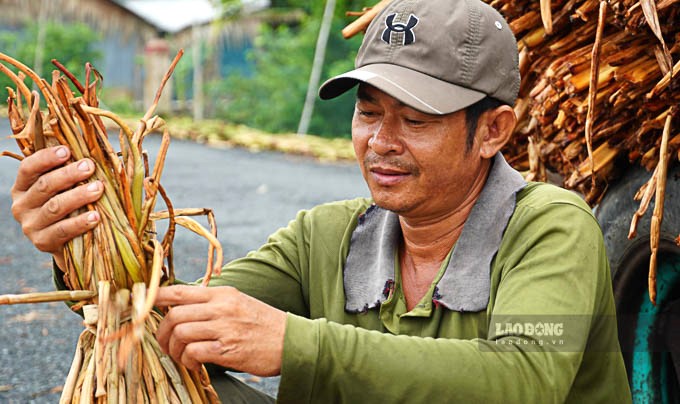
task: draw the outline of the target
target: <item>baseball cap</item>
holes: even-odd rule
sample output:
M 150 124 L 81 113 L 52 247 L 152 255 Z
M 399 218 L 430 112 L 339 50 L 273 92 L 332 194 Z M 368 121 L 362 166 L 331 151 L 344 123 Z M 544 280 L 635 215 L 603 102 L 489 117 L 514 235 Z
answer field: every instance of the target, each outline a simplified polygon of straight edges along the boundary
M 515 38 L 506 21 L 494 8 L 479 0 L 393 0 L 376 16 L 368 27 L 355 61 L 355 69 L 330 79 L 320 86 L 319 95 L 322 99 L 336 98 L 361 82 L 372 85 L 414 109 L 427 113 L 440 115 L 454 112 L 467 107 L 489 95 L 509 105 L 514 105 L 520 85 L 517 44 Z

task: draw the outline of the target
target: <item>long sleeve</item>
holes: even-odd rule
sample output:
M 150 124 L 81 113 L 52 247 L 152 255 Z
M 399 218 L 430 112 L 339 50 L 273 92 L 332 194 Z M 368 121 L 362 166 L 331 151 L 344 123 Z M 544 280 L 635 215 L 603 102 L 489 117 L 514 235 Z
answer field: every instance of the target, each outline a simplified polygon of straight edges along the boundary
M 306 212 L 302 211 L 287 227 L 280 229 L 270 236 L 267 242 L 256 251 L 250 252 L 247 256 L 233 261 L 225 265 L 220 276 L 211 279 L 210 286 L 216 286 L 227 285 L 235 287 L 241 291 L 279 309 L 300 315 L 307 316 L 309 311 L 301 293 L 300 278 L 302 267 L 307 261 L 305 254 L 308 249 L 305 245 L 302 228 L 304 224 Z
M 245 257 L 230 262 L 223 268 L 221 276 L 212 278 L 210 286 L 228 285 L 282 310 L 306 317 L 314 317 L 317 313 L 312 313 L 311 306 L 317 308 L 322 305 L 311 294 L 318 295 L 320 289 L 314 287 L 318 283 L 332 285 L 331 289 L 321 295 L 335 299 L 336 284 L 342 281 L 341 267 L 348 248 L 349 240 L 357 217 L 370 205 L 370 201 L 363 198 L 353 200 L 323 204 L 309 210 L 300 211 L 294 220 L 271 235 L 265 244 L 257 250 L 251 252 Z
M 387 334 L 330 322 L 323 319 L 309 320 L 289 315 L 286 333 L 282 378 L 279 394 L 280 402 L 350 403 L 437 402 L 458 402 L 462 403 L 485 402 L 495 403 L 502 402 L 563 402 L 581 355 L 577 353 L 549 353 L 500 350 L 491 341 L 479 339 L 468 340 L 419 337 Z

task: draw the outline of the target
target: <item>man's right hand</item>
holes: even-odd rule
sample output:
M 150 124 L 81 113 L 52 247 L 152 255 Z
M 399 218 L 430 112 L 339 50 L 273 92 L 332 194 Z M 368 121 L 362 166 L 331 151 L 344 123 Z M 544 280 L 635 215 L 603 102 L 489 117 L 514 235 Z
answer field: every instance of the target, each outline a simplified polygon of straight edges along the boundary
M 64 165 L 71 155 L 68 147 L 58 146 L 40 150 L 23 160 L 20 164 L 16 180 L 11 190 L 13 216 L 21 224 L 23 232 L 38 249 L 53 255 L 57 265 L 61 268 L 66 268 L 62 249 L 65 243 L 95 227 L 100 219 L 99 212 L 90 211 L 70 217 L 71 213 L 82 207 L 99 199 L 105 189 L 100 181 L 87 182 L 77 186 L 77 184 L 86 180 L 94 173 L 94 163 L 88 158 Z

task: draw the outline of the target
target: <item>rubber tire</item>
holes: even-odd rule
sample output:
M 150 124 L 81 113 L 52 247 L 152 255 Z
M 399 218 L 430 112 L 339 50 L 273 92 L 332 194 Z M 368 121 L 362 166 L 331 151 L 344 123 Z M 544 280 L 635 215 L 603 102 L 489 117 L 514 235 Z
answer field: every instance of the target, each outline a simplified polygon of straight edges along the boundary
M 639 202 L 633 200 L 633 196 L 643 184 L 651 178 L 652 173 L 638 166 L 629 169 L 622 178 L 612 185 L 599 205 L 594 211 L 603 232 L 605 245 L 611 268 L 613 288 L 617 311 L 619 338 L 624 358 L 632 381 L 631 364 L 636 333 L 636 319 L 643 300 L 648 298 L 647 288 L 650 251 L 650 227 L 654 204 L 653 200 L 645 215 L 640 219 L 637 229 L 637 235 L 632 241 L 627 238 L 633 213 L 639 208 Z M 667 178 L 663 218 L 661 228 L 658 255 L 658 262 L 680 257 L 680 249 L 674 241 L 680 231 L 680 166 L 670 168 Z M 653 327 L 658 339 L 650 343 L 653 349 L 665 335 L 678 335 L 680 330 L 670 329 L 663 324 L 655 323 Z M 673 299 L 679 299 L 680 285 L 671 285 L 673 289 Z M 671 401 L 677 400 L 679 392 L 670 391 Z M 633 391 L 634 396 L 640 392 Z
M 633 213 L 639 208 L 639 202 L 633 200 L 633 196 L 643 184 L 651 178 L 652 173 L 639 166 L 634 166 L 627 171 L 626 175 L 610 186 L 601 202 L 595 210 L 595 214 L 600 224 L 604 237 L 604 241 L 613 276 L 621 276 L 618 270 L 632 252 L 646 247 L 649 254 L 649 240 L 651 219 L 655 203 L 653 199 L 646 213 L 640 220 L 637 227 L 637 235 L 632 241 L 627 238 Z M 664 212 L 660 235 L 661 239 L 666 241 L 662 247 L 665 253 L 680 253 L 680 248 L 675 245 L 674 241 L 680 231 L 680 203 L 673 203 L 680 200 L 680 166 L 674 166 L 669 169 L 665 195 Z

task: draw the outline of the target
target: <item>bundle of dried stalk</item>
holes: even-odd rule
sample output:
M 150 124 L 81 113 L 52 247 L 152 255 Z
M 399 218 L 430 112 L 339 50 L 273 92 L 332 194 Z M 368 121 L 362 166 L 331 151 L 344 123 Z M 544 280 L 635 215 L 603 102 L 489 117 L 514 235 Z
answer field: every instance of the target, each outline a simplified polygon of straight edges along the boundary
M 163 88 L 182 54 L 180 50 L 160 86 L 155 100 L 134 132 L 116 115 L 98 107 L 97 86 L 102 77 L 87 63 L 83 85 L 57 61 L 51 84 L 39 77 L 30 69 L 15 59 L 0 53 L 0 61 L 17 68 L 18 74 L 1 62 L 0 70 L 16 84 L 16 91 L 9 88 L 8 106 L 11 129 L 23 155 L 27 156 L 42 148 L 59 144 L 69 146 L 73 160 L 88 158 L 95 163 L 95 173 L 89 181 L 101 180 L 105 190 L 101 199 L 85 209 L 97 209 L 102 219 L 96 228 L 68 243 L 64 250 L 66 265 L 63 276 L 64 283 L 69 290 L 50 293 L 0 297 L 0 304 L 62 300 L 80 300 L 71 308 L 84 310 L 86 328 L 81 335 L 71 369 L 67 378 L 60 402 L 174 402 L 178 403 L 219 402 L 205 370 L 190 371 L 161 352 L 154 335 L 162 314 L 152 306 L 160 285 L 173 283 L 172 244 L 177 223 L 209 239 L 208 262 L 204 284 L 221 268 L 222 253 L 211 211 L 204 209 L 174 209 L 160 183 L 170 137 L 162 119 L 153 115 Z M 162 141 L 152 170 L 142 149 L 143 139 L 151 132 L 162 132 Z M 120 151 L 114 151 L 101 117 L 111 119 L 119 129 Z M 167 230 L 162 240 L 157 240 L 155 220 L 168 219 Z M 48 107 L 41 112 L 39 92 L 30 90 L 24 83 L 25 76 L 36 84 Z M 188 216 L 207 214 L 211 228 L 210 232 Z M 168 208 L 166 212 L 153 212 L 159 193 Z M 18 159 L 24 158 L 11 152 L 2 152 Z M 69 86 L 74 86 L 81 95 L 77 97 Z
M 678 0 L 644 1 L 621 0 L 606 2 L 594 0 L 523 1 L 493 0 L 489 3 L 505 15 L 518 39 L 522 83 L 516 110 L 520 122 L 512 142 L 505 151 L 513 165 L 520 169 L 530 169 L 529 148 L 534 148 L 540 164 L 531 170 L 532 178 L 545 180 L 542 170 L 546 168 L 563 175 L 565 188 L 580 190 L 591 204 L 597 203 L 609 181 L 631 164 L 641 164 L 650 169 L 658 164 L 662 133 L 667 116 L 677 122 L 680 114 L 672 107 L 680 102 L 677 75 L 680 65 L 672 63 L 680 54 L 680 10 L 677 6 Z M 675 152 L 680 144 L 680 134 L 676 131 L 669 140 L 669 153 Z

